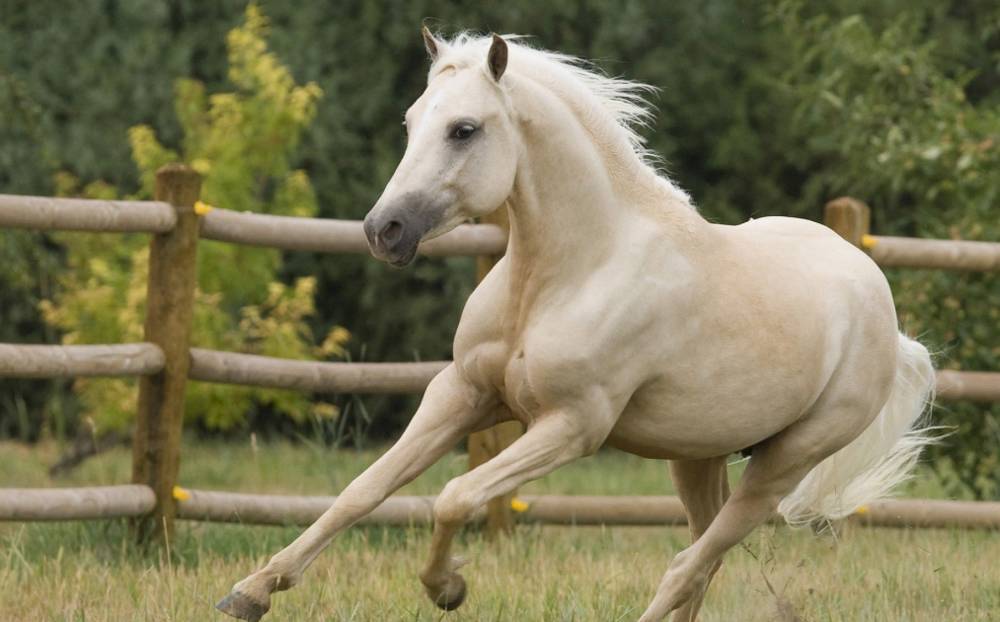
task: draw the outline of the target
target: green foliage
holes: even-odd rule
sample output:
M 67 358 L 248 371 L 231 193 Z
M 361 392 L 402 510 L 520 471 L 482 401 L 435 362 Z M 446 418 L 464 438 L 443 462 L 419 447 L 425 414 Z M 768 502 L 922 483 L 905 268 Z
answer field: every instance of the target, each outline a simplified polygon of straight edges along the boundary
M 38 319 L 37 306 L 40 300 L 52 294 L 55 273 L 60 269 L 60 256 L 55 246 L 44 236 L 24 232 L 0 231 L 0 342 L 53 341 L 57 336 Z M 30 192 L 31 168 L 48 159 L 45 152 L 53 146 L 41 140 L 39 126 L 42 111 L 27 93 L 28 87 L 26 80 L 7 72 L 0 60 L 0 146 L 0 193 Z M 63 428 L 66 422 L 60 383 L 48 383 L 47 390 L 39 391 L 36 382 L 0 380 L 0 412 L 8 416 L 0 415 L 0 437 L 15 436 L 25 440 L 36 438 L 44 422 L 51 422 L 57 430 Z
M 0 343 L 53 342 L 59 338 L 55 331 L 38 321 L 36 306 L 44 299 L 53 294 L 61 264 L 59 250 L 44 236 L 24 232 L 0 231 Z M 43 427 L 56 434 L 61 434 L 74 424 L 76 413 L 72 398 L 66 393 L 63 381 L 47 381 L 39 388 L 39 381 L 17 380 L 0 380 L 0 438 L 14 437 L 23 440 L 34 440 L 38 437 Z
M 204 177 L 202 197 L 205 202 L 243 210 L 309 217 L 317 212 L 315 198 L 307 174 L 291 167 L 290 159 L 301 134 L 313 118 L 321 91 L 313 82 L 299 87 L 266 46 L 267 22 L 254 4 L 247 9 L 245 24 L 232 31 L 228 38 L 230 77 L 237 90 L 207 96 L 203 84 L 185 79 L 177 83 L 177 112 L 184 132 L 183 155 Z M 275 280 L 282 259 L 277 251 L 205 242 L 199 247 L 198 284 L 191 341 L 203 347 L 300 359 L 340 355 L 348 333 L 338 328 L 316 347 L 308 320 L 314 313 L 315 278 L 300 277 L 291 286 Z M 63 330 L 65 343 L 110 343 L 141 340 L 148 269 L 148 248 L 145 236 L 98 236 L 60 235 L 67 252 L 67 266 L 56 301 L 42 305 L 46 320 Z M 264 404 L 279 413 L 301 421 L 307 415 L 332 417 L 337 411 L 329 403 L 313 402 L 301 393 L 257 388 L 194 384 L 187 391 L 186 415 L 212 428 L 226 428 L 243 421 L 253 404 Z M 76 384 L 89 415 L 100 425 L 117 428 L 129 421 L 136 410 L 134 382 L 82 379 Z M 142 184 L 137 197 L 151 198 L 157 168 L 180 157 L 159 143 L 152 128 L 142 125 L 131 128 L 129 136 Z M 81 190 L 85 196 L 110 198 L 117 193 L 113 187 L 97 182 Z M 63 193 L 75 193 L 73 177 L 61 174 L 56 184 Z
M 238 19 L 244 0 L 229 0 L 225 11 L 220 3 L 180 2 L 168 4 L 154 0 L 136 0 L 125 3 L 88 0 L 69 4 L 52 0 L 0 3 L 0 193 L 51 195 L 55 192 L 54 173 L 64 169 L 85 180 L 102 179 L 131 193 L 137 183 L 126 134 L 127 127 L 142 122 L 153 123 L 171 142 L 180 134 L 170 102 L 173 79 L 185 76 L 205 77 L 214 89 L 225 77 L 224 35 Z M 0 341 L 16 343 L 54 343 L 59 334 L 43 321 L 37 303 L 55 295 L 58 273 L 64 269 L 62 248 L 50 236 L 3 231 L 0 240 Z M 76 417 L 76 404 L 64 381 L 1 381 L 0 386 L 0 436 L 14 434 L 33 439 L 45 430 L 58 435 L 66 425 L 71 433 Z

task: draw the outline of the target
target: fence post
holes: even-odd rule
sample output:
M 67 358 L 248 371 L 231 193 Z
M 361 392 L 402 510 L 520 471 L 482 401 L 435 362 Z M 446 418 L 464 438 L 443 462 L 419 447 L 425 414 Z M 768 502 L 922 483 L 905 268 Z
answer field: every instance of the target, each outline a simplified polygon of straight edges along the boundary
M 489 429 L 472 434 L 468 439 L 469 465 L 470 470 L 488 461 L 509 445 L 521 435 L 522 427 L 519 422 L 511 421 L 499 424 Z M 511 531 L 514 524 L 514 518 L 511 506 L 511 501 L 516 493 L 512 492 L 487 502 L 487 530 L 489 535 L 493 536 Z M 482 281 L 491 269 L 499 260 L 501 256 L 478 256 L 476 260 L 477 272 L 477 283 Z M 506 205 L 488 216 L 481 218 L 480 222 L 499 225 L 509 232 L 509 225 Z
M 870 226 L 870 208 L 865 203 L 849 197 L 841 197 L 826 203 L 824 211 L 824 224 L 833 230 L 845 239 L 859 248 L 863 248 L 863 237 L 869 234 Z
M 135 521 L 135 532 L 140 540 L 168 544 L 172 537 L 176 505 L 172 492 L 177 480 L 185 389 L 190 362 L 189 347 L 196 277 L 196 257 L 199 221 L 193 208 L 200 194 L 201 179 L 197 172 L 182 164 L 169 164 L 156 172 L 155 199 L 172 204 L 177 213 L 177 223 L 174 230 L 153 236 L 150 247 L 145 324 L 145 340 L 159 346 L 166 357 L 163 372 L 140 379 L 138 408 L 133 445 L 133 483 L 149 485 L 154 491 L 156 504 L 151 514 Z

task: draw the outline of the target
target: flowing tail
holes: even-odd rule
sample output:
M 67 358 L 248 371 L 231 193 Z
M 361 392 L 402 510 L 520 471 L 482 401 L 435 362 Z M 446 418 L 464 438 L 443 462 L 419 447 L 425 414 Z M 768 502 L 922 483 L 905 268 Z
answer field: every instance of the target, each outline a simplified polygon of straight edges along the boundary
M 890 396 L 875 420 L 853 441 L 826 459 L 809 472 L 793 492 L 781 501 L 778 510 L 790 525 L 803 525 L 822 520 L 843 518 L 864 505 L 889 495 L 894 487 L 908 479 L 923 447 L 935 441 L 931 428 L 919 426 L 921 415 L 933 400 L 935 376 L 931 358 L 926 347 L 900 333 L 896 375 Z

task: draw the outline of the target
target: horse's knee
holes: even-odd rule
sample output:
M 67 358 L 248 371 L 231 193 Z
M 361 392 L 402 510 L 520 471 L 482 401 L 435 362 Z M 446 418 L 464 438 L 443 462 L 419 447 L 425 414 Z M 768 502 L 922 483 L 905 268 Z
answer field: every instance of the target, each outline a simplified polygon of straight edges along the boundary
M 666 583 L 670 584 L 676 589 L 688 596 L 709 580 L 721 563 L 721 559 L 709 561 L 700 558 L 691 546 L 675 555 L 669 566 L 664 578 Z
M 679 568 L 677 569 L 683 568 L 691 564 L 695 556 L 693 547 L 688 547 L 676 553 L 669 567 L 670 569 Z
M 464 480 L 460 477 L 452 480 L 446 485 L 435 501 L 433 509 L 435 521 L 442 524 L 456 524 L 464 522 L 470 517 L 479 505 L 476 492 L 464 484 Z

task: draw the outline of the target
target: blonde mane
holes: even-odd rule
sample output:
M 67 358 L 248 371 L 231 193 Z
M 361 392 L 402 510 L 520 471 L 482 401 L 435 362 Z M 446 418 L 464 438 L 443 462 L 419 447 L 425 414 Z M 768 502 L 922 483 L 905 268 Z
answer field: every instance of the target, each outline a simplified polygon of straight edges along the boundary
M 639 130 L 650 127 L 654 117 L 653 108 L 645 96 L 657 91 L 656 87 L 641 82 L 608 76 L 587 60 L 561 53 L 531 47 L 525 44 L 521 35 L 503 35 L 509 50 L 508 72 L 514 72 L 546 87 L 566 102 L 592 134 L 602 144 L 624 156 L 630 154 L 636 165 L 644 169 L 655 178 L 655 183 L 673 197 L 690 205 L 690 198 L 665 175 L 659 155 L 649 149 Z M 441 40 L 440 53 L 430 68 L 430 78 L 448 67 L 462 68 L 479 67 L 486 71 L 485 60 L 492 38 L 463 32 L 447 40 Z

